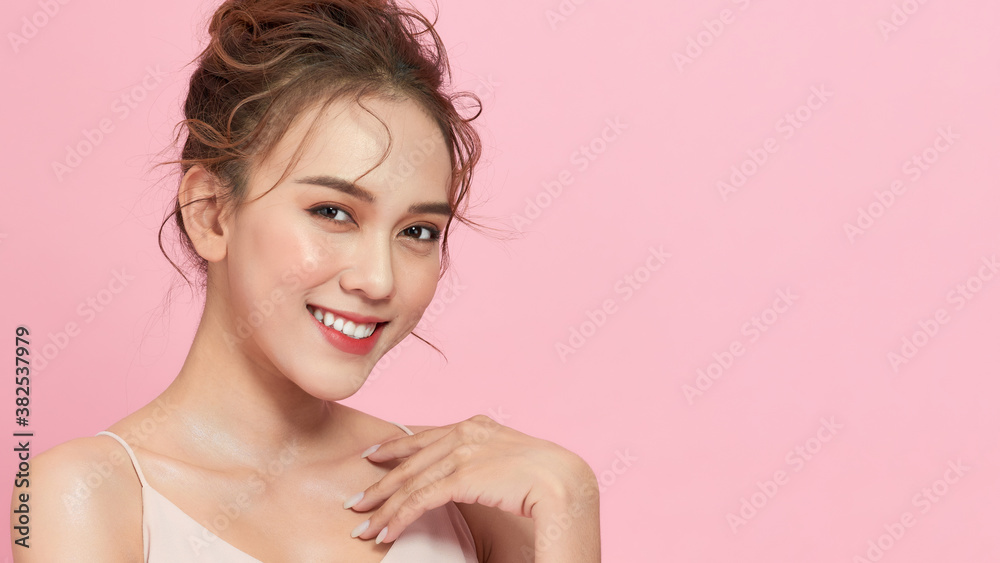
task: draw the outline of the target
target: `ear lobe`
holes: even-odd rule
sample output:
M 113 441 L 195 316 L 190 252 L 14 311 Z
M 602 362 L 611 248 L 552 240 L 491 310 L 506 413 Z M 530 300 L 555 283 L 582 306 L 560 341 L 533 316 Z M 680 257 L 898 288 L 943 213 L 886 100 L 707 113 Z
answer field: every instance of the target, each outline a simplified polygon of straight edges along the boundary
M 218 262 L 226 257 L 227 243 L 227 231 L 222 200 L 222 192 L 217 179 L 200 165 L 194 165 L 187 171 L 181 181 L 178 193 L 178 199 L 185 229 L 199 255 L 209 262 Z

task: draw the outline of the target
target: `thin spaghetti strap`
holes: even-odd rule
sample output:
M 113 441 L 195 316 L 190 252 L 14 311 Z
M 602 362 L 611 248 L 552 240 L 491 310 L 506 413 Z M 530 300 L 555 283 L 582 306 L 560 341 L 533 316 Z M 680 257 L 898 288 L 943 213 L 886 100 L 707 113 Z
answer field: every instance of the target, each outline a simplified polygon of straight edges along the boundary
M 400 428 L 409 435 L 414 435 L 414 434 L 410 429 L 403 425 L 399 423 L 391 421 L 388 421 Z
M 102 431 L 97 433 L 97 435 L 105 434 L 111 437 L 118 441 L 125 449 L 130 459 L 142 486 L 147 488 L 148 484 L 141 470 L 138 462 L 131 447 L 119 436 L 109 431 Z

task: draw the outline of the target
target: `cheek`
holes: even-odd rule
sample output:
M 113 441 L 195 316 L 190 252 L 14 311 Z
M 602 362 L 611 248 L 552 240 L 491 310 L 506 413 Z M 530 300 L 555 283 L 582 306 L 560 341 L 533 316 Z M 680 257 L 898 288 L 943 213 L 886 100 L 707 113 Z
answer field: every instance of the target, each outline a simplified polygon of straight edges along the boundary
M 427 308 L 431 303 L 434 297 L 438 282 L 438 270 L 436 266 L 432 268 L 425 264 L 418 266 L 413 266 L 406 278 L 407 290 L 407 302 L 414 312 L 413 325 L 418 322 Z
M 244 229 L 234 242 L 230 257 L 230 284 L 238 313 L 245 313 L 257 302 L 279 298 L 283 301 L 293 297 L 293 293 L 301 288 L 304 278 L 309 276 L 309 271 L 316 271 L 317 263 L 309 251 L 309 245 L 303 234 L 287 223 L 272 217 L 258 219 L 248 215 L 239 225 Z

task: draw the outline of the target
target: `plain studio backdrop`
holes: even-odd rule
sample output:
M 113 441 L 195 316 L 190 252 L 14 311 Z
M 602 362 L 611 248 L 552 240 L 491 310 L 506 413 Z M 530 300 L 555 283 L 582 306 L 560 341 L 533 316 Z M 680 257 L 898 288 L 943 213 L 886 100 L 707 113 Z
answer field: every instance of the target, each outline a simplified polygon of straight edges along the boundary
M 1000 560 L 997 428 L 1000 207 L 996 169 L 1000 51 L 997 2 L 892 0 L 833 2 L 756 1 L 440 0 L 439 29 L 453 64 L 455 87 L 480 95 L 485 156 L 473 189 L 472 210 L 488 224 L 519 235 L 506 242 L 459 228 L 452 239 L 453 265 L 418 330 L 447 354 L 448 362 L 411 336 L 383 359 L 360 392 L 344 403 L 401 424 L 449 424 L 483 412 L 518 430 L 559 443 L 585 457 L 600 478 L 604 561 L 986 562 Z M 9 375 L 2 389 L 7 436 L 1 459 L 9 494 L 18 465 L 14 432 L 29 430 L 32 456 L 74 437 L 93 435 L 147 402 L 167 386 L 184 360 L 200 311 L 184 288 L 164 310 L 163 298 L 180 280 L 157 248 L 156 232 L 178 180 L 151 165 L 165 158 L 188 78 L 216 1 L 10 0 L 2 5 L 3 137 L 0 218 L 1 298 Z M 15 329 L 31 329 L 30 424 L 19 427 L 15 417 Z

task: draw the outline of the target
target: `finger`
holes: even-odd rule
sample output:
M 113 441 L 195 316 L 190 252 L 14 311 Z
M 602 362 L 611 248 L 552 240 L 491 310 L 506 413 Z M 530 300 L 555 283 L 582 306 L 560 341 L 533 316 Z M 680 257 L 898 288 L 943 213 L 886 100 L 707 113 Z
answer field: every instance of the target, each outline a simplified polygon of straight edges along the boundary
M 449 432 L 452 425 L 439 427 L 424 430 L 413 435 L 397 438 L 378 445 L 377 450 L 364 452 L 362 456 L 373 462 L 378 463 L 409 456 L 436 441 Z
M 502 429 L 510 430 L 485 415 L 476 415 L 466 420 L 445 426 L 426 429 L 412 436 L 402 437 L 368 449 L 361 455 L 375 462 L 381 462 L 407 456 L 445 435 L 452 434 L 460 441 L 482 444 L 488 441 L 495 432 Z
M 444 504 L 453 499 L 454 488 L 458 480 L 454 478 L 455 464 L 448 458 L 433 465 L 429 470 L 407 484 L 394 494 L 376 511 L 370 516 L 368 529 L 357 537 L 361 539 L 377 538 L 384 528 L 389 528 L 378 543 L 394 541 L 402 532 L 407 527 L 427 511 Z
M 459 480 L 450 476 L 430 484 L 409 497 L 391 517 L 382 529 L 386 530 L 380 543 L 386 543 L 395 541 L 407 527 L 428 511 L 441 506 L 452 500 L 452 494 L 451 490 Z
M 416 480 L 421 473 L 425 473 L 435 463 L 451 458 L 457 450 L 461 450 L 461 456 L 457 459 L 462 460 L 469 457 L 465 451 L 469 447 L 460 445 L 457 449 L 453 439 L 442 438 L 411 455 L 405 460 L 391 470 L 378 481 L 362 491 L 360 499 L 349 507 L 358 512 L 364 512 L 378 506 L 383 502 L 405 486 L 411 489 L 416 485 L 423 485 L 420 481 Z M 442 473 L 440 465 L 436 471 L 431 471 L 428 475 L 435 475 L 439 478 L 451 472 L 453 467 Z M 456 459 L 452 458 L 450 462 L 454 466 Z

